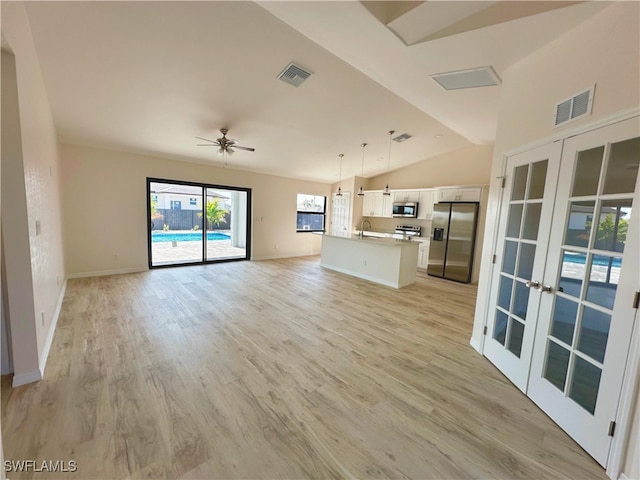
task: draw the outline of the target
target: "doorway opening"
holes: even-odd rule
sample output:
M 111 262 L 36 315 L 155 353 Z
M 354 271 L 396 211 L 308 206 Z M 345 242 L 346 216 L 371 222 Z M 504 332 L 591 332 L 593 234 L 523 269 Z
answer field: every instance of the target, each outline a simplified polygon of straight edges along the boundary
M 148 257 L 150 268 L 229 261 L 248 260 L 250 256 L 250 220 L 251 189 L 237 187 L 147 178 Z

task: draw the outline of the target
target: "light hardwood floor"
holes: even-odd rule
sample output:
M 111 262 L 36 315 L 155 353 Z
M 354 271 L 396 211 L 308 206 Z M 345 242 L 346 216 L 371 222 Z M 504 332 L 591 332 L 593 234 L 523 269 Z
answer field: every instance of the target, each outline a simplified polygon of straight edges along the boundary
M 262 262 L 246 262 L 157 270 L 141 274 L 70 280 L 43 382 L 12 389 L 8 377 L 2 383 L 2 424 L 5 459 L 76 460 L 78 473 L 36 476 L 32 478 L 177 478 L 188 479 L 223 478 L 544 478 L 605 479 L 604 471 L 529 400 L 469 345 L 476 288 L 420 275 L 415 285 L 397 290 L 320 268 L 318 256 Z M 11 479 L 32 477 L 10 474 Z

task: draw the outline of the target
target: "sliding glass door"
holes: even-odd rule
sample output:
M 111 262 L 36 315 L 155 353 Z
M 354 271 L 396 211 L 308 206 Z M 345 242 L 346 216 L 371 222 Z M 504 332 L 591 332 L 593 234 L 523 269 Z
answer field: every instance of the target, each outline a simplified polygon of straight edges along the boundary
M 147 182 L 148 204 L 148 233 L 149 267 L 157 267 L 190 264 L 197 264 L 220 261 L 245 260 L 250 258 L 249 240 L 250 199 L 251 189 L 226 186 L 219 186 L 148 178 Z

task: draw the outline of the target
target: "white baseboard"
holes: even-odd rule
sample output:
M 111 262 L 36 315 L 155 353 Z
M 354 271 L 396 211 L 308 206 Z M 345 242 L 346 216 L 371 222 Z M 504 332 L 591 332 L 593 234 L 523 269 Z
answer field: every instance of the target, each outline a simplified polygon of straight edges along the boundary
M 34 371 L 18 375 L 14 375 L 12 383 L 12 386 L 15 387 L 42 380 L 42 373 L 39 369 Z
M 254 261 L 271 260 L 288 258 L 292 258 L 310 256 L 316 256 L 320 254 L 320 252 L 315 253 L 310 253 L 286 254 L 259 256 L 252 256 L 251 260 Z
M 121 274 L 136 273 L 148 271 L 149 268 L 135 267 L 133 268 L 119 269 L 98 271 L 90 272 L 86 272 L 72 273 L 68 275 L 68 279 L 72 279 L 94 277 L 116 275 Z
M 55 333 L 56 328 L 65 295 L 67 284 L 67 280 L 65 279 L 61 288 L 51 324 L 45 343 L 44 348 L 39 360 L 39 367 L 41 374 L 41 378 L 44 378 L 44 373 L 48 357 Z

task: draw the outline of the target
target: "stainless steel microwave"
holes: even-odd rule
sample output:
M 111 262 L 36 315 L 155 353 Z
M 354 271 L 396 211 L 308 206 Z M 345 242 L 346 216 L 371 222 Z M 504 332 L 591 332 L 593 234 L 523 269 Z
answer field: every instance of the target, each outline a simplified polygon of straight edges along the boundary
M 418 212 L 418 202 L 393 202 L 392 217 L 402 217 L 417 218 Z

